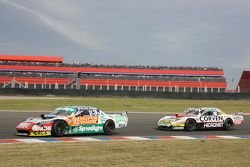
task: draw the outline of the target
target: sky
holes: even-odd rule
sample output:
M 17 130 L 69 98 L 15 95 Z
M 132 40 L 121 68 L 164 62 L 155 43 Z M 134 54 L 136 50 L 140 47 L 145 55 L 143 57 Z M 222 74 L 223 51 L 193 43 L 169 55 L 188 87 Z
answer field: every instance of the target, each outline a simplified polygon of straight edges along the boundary
M 233 88 L 238 82 L 243 70 L 250 70 L 250 0 L 104 0 L 35 0 L 0 0 L 0 54 L 33 55 L 56 56 L 62 56 L 69 63 L 76 62 L 100 64 L 154 65 L 181 66 L 219 67 L 224 69 L 225 75 L 228 82 L 229 88 Z

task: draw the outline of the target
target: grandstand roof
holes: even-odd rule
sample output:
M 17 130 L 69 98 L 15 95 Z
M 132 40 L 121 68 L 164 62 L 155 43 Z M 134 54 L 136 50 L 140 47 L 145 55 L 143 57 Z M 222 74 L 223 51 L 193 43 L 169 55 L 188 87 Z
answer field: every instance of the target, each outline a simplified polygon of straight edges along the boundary
M 47 56 L 25 56 L 9 55 L 0 55 L 0 61 L 14 61 L 31 62 L 38 62 L 55 63 L 62 63 L 64 61 L 63 57 Z
M 243 72 L 238 85 L 240 89 L 240 92 L 243 93 L 250 93 L 250 71 L 243 71 Z
M 242 79 L 250 79 L 250 71 L 243 71 L 241 78 Z
M 134 74 L 153 75 L 157 75 L 186 76 L 222 76 L 224 75 L 224 71 L 213 71 L 193 70 L 161 70 L 141 69 L 126 69 L 106 68 L 88 68 L 70 67 L 66 67 L 46 66 L 30 66 L 10 65 L 0 65 L 0 71 L 29 71 L 50 72 L 54 72 L 69 73 L 80 72 L 84 73 L 109 74 Z

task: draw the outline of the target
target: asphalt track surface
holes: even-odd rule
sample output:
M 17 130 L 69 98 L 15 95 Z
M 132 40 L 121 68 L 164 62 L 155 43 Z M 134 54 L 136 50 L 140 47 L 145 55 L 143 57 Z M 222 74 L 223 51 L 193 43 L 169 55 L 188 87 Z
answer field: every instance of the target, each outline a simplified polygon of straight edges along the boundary
M 224 130 L 199 130 L 190 132 L 186 131 L 172 131 L 158 130 L 156 124 L 158 120 L 167 114 L 161 113 L 128 113 L 129 120 L 127 128 L 117 129 L 115 134 L 112 136 L 173 136 L 196 135 L 250 135 L 250 116 L 244 116 L 244 120 L 245 120 L 244 124 L 239 126 L 235 126 L 233 130 L 228 131 Z M 29 117 L 38 117 L 41 113 L 35 112 L 37 113 L 31 112 L 13 112 L 8 111 L 4 112 L 0 112 L 0 139 L 7 139 L 30 138 L 34 138 L 34 137 L 15 136 L 16 131 L 14 127 L 23 120 Z M 79 136 L 89 136 L 94 137 L 105 136 L 102 134 L 95 134 L 93 135 L 76 135 Z M 41 138 L 40 136 L 36 138 Z

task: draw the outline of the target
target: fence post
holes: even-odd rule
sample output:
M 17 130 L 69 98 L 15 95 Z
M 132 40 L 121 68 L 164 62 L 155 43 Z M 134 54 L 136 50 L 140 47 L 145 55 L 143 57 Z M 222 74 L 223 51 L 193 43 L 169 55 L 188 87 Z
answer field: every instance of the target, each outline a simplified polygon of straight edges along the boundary
M 25 88 L 28 88 L 28 84 L 29 83 L 25 82 Z
M 55 89 L 58 89 L 58 83 L 56 81 L 55 85 Z
M 11 84 L 11 88 L 15 88 L 15 82 L 12 82 Z

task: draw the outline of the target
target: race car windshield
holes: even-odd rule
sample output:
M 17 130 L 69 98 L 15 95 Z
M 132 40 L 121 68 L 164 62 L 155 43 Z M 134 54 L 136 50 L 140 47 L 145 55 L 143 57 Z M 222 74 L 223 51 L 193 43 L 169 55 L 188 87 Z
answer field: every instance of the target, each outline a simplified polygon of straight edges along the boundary
M 77 111 L 71 108 L 59 108 L 57 109 L 53 112 L 51 114 L 63 116 L 70 116 L 71 114 L 76 112 Z
M 191 110 L 186 110 L 185 109 L 184 114 L 189 115 L 199 115 L 199 111 Z

